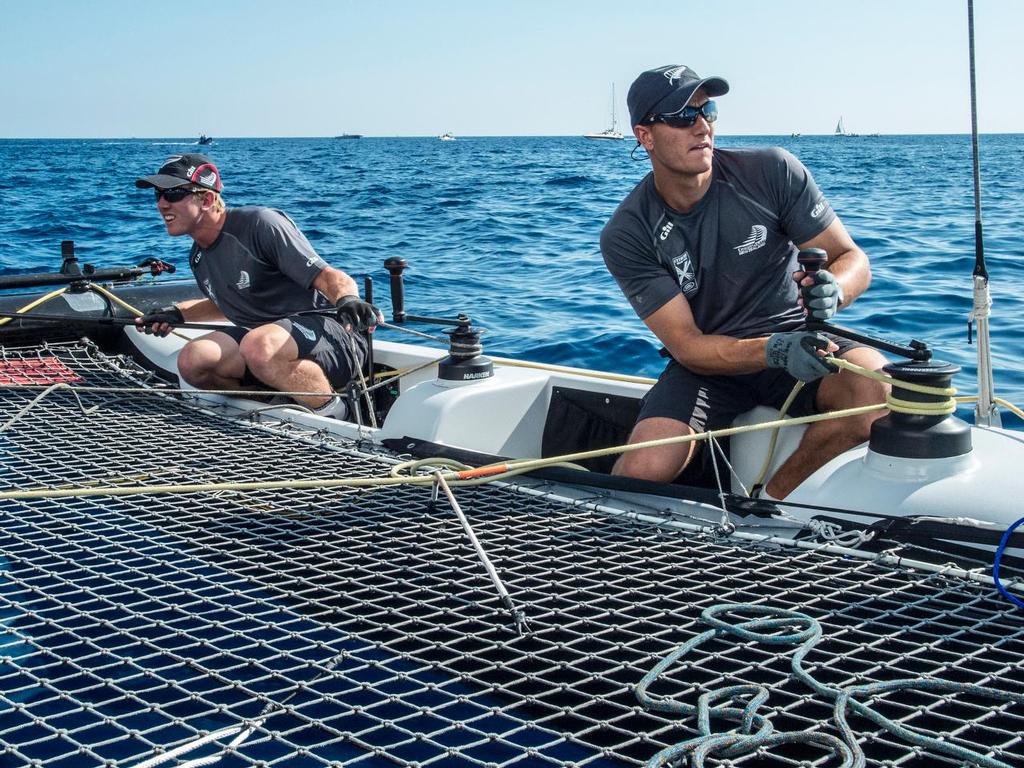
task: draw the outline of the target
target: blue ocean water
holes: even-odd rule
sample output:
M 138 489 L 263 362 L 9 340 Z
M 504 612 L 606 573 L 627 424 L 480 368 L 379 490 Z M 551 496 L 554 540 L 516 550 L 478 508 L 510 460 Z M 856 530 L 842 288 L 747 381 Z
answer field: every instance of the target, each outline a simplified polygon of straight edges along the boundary
M 574 137 L 468 137 L 445 143 L 433 138 L 219 139 L 205 150 L 222 169 L 228 204 L 266 204 L 289 212 L 325 259 L 356 277 L 373 276 L 378 304 L 390 308 L 383 259 L 396 255 L 409 261 L 406 290 L 408 312 L 441 316 L 465 312 L 486 329 L 485 348 L 490 354 L 653 376 L 663 367 L 656 340 L 635 316 L 604 267 L 598 248 L 599 230 L 620 201 L 649 169 L 647 159 L 631 160 L 632 142 L 597 142 Z M 851 233 L 872 259 L 874 282 L 868 293 L 839 317 L 844 326 L 899 341 L 926 340 L 941 358 L 964 367 L 955 383 L 964 394 L 975 393 L 975 349 L 966 338 L 974 257 L 974 209 L 969 135 L 858 137 L 720 137 L 719 147 L 782 145 L 805 161 Z M 125 265 L 151 254 L 185 267 L 189 243 L 167 237 L 149 192 L 134 189 L 135 176 L 154 172 L 168 154 L 198 150 L 193 140 L 0 140 L 0 160 L 7 170 L 0 180 L 0 273 L 57 269 L 61 239 L 75 240 L 80 259 L 101 266 Z M 986 256 L 994 302 L 992 329 L 997 395 L 1024 406 L 1024 336 L 1017 330 L 1024 310 L 1024 134 L 981 137 L 982 198 Z

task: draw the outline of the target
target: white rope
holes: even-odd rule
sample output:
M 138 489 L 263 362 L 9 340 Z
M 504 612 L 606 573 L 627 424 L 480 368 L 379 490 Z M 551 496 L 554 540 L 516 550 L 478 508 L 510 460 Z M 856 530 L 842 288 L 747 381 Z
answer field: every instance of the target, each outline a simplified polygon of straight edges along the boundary
M 64 382 L 60 382 L 49 386 L 15 414 L 4 424 L 0 428 L 0 433 L 4 433 L 32 409 L 37 404 L 55 390 L 69 390 L 74 396 L 83 415 L 89 416 L 98 409 L 99 405 L 86 408 L 83 404 L 76 390 L 82 388 L 75 388 Z
M 994 403 L 994 378 L 991 355 L 989 320 L 992 304 L 989 288 L 988 279 L 980 275 L 974 275 L 973 308 L 969 315 L 969 323 L 977 323 L 977 376 L 978 398 L 975 410 L 975 423 L 984 426 L 1001 426 L 1001 417 Z
M 508 591 L 462 510 L 444 477 L 440 471 L 435 471 L 434 476 L 437 486 L 443 490 L 449 502 L 486 571 L 491 581 L 498 593 L 502 604 L 511 614 L 518 633 L 522 636 L 524 627 L 528 629 L 523 612 L 515 606 Z
M 256 729 L 262 725 L 263 720 L 258 720 L 248 724 L 228 727 L 213 732 L 204 736 L 199 736 L 164 753 L 150 758 L 134 766 L 134 768 L 153 768 L 194 750 L 214 741 L 236 734 L 235 738 L 221 749 L 220 753 L 200 758 L 196 758 L 179 764 L 178 768 L 198 768 L 219 762 L 226 753 L 243 743 Z

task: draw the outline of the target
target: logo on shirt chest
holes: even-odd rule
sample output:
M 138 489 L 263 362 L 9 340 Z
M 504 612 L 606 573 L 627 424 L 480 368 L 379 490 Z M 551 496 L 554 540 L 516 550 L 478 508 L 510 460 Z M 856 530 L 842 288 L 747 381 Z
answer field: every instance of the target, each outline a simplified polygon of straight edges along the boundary
M 763 225 L 753 225 L 749 236 L 739 245 L 733 248 L 741 255 L 744 255 L 759 249 L 763 247 L 767 241 L 767 228 Z
M 249 273 L 241 269 L 239 278 L 236 284 L 237 290 L 245 290 L 251 288 L 251 281 Z

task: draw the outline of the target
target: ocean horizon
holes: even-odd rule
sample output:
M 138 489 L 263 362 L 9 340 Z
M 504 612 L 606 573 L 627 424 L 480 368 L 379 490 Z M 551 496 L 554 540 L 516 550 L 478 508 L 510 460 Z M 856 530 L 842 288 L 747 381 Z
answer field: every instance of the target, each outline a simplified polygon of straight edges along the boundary
M 211 146 L 197 147 L 194 137 L 0 139 L 0 156 L 7 172 L 0 182 L 0 274 L 52 270 L 60 266 L 60 240 L 75 240 L 80 260 L 101 267 L 122 266 L 154 255 L 187 270 L 188 242 L 168 238 L 148 193 L 135 189 L 134 178 L 154 172 L 168 154 L 204 151 L 222 168 L 228 205 L 264 204 L 288 212 L 327 261 L 361 279 L 372 276 L 378 303 L 390 312 L 384 259 L 395 255 L 407 259 L 407 309 L 413 313 L 449 317 L 463 311 L 488 330 L 483 339 L 487 354 L 655 377 L 664 365 L 658 342 L 635 315 L 604 267 L 598 245 L 599 232 L 614 209 L 651 167 L 641 151 L 631 156 L 633 141 L 594 141 L 580 137 L 461 137 L 445 143 L 434 137 L 368 136 L 356 141 L 322 137 L 218 138 Z M 971 134 L 884 135 L 841 138 L 830 135 L 752 136 L 718 135 L 718 147 L 777 145 L 794 152 L 808 167 L 856 241 L 871 258 L 874 280 L 868 292 L 837 318 L 838 324 L 889 340 L 926 340 L 937 357 L 962 367 L 954 382 L 963 394 L 975 394 L 975 347 L 966 343 L 975 255 Z M 984 245 L 994 304 L 991 327 L 997 395 L 1024 406 L 1024 336 L 1016 326 L 1024 308 L 1024 245 L 1022 238 L 1024 134 L 982 134 L 980 144 Z

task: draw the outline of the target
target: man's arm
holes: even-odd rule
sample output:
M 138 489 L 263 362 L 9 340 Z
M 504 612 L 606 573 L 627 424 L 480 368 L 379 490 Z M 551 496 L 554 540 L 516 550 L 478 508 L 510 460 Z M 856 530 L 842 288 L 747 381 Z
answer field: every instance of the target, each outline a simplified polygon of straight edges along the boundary
M 347 273 L 327 265 L 317 276 L 311 286 L 326 297 L 332 304 L 336 304 L 344 296 L 358 296 L 358 288 L 356 283 Z
M 226 320 L 226 318 L 213 302 L 213 301 L 207 298 L 182 301 L 175 304 L 178 309 L 186 321 L 209 321 Z
M 689 303 L 681 293 L 643 320 L 664 345 L 675 360 L 689 370 L 699 374 L 722 375 L 746 374 L 764 370 L 766 366 L 765 353 L 767 338 L 737 339 L 729 336 L 704 334 L 696 325 Z
M 827 269 L 835 278 L 842 290 L 842 307 L 848 306 L 869 287 L 871 280 L 871 271 L 868 257 L 856 244 L 837 216 L 825 230 L 807 242 L 798 244 L 798 248 L 821 248 L 827 252 Z M 794 272 L 794 278 L 803 286 L 812 284 L 813 280 L 805 275 L 802 271 Z

